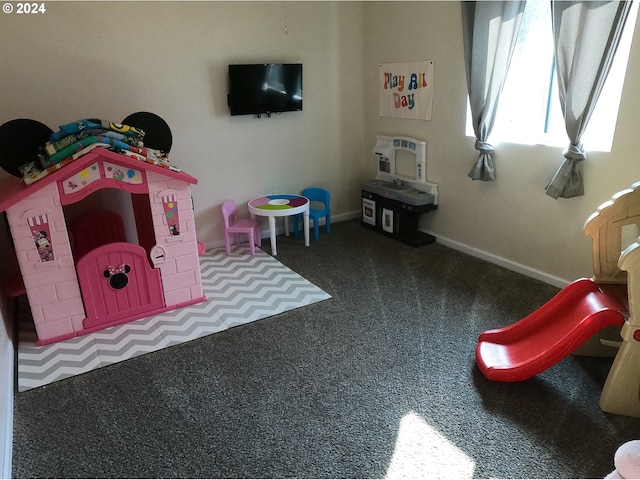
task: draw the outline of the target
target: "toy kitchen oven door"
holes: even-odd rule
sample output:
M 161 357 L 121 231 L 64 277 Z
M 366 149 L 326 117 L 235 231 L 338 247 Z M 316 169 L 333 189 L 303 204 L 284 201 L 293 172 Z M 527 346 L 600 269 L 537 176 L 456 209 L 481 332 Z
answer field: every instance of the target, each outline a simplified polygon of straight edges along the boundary
M 371 226 L 391 234 L 398 232 L 398 218 L 394 214 L 394 208 L 385 208 L 379 196 L 363 189 L 362 194 L 362 215 L 361 219 L 364 224 Z
M 369 225 L 375 227 L 377 226 L 376 211 L 376 204 L 375 195 L 369 192 L 362 191 L 362 222 Z

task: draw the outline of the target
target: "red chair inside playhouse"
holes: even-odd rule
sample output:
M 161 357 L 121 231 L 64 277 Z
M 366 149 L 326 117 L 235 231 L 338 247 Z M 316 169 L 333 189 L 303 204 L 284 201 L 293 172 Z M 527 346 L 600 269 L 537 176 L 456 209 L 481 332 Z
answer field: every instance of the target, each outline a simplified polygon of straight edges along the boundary
M 106 210 L 99 210 L 83 216 L 71 226 L 70 230 L 73 254 L 76 262 L 89 252 L 100 246 L 111 243 L 127 241 L 122 216 L 114 212 Z

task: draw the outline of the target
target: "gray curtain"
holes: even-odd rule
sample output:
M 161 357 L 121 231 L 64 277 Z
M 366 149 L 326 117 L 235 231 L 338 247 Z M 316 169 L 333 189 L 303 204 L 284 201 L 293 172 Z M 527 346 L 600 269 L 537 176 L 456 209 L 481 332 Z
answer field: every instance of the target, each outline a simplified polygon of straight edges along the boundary
M 551 6 L 559 96 L 570 145 L 564 153 L 565 160 L 546 188 L 546 194 L 556 199 L 560 197 L 569 198 L 584 195 L 583 174 L 583 162 L 586 157 L 585 151 L 580 140 L 594 109 L 611 66 L 632 1 L 588 1 L 552 1 Z
M 489 1 L 469 2 L 461 1 L 462 13 L 464 53 L 465 59 L 468 91 L 474 132 L 476 137 L 475 148 L 480 152 L 477 160 L 469 175 L 473 180 L 495 180 L 495 170 L 491 154 L 494 148 L 487 141 L 493 127 L 499 99 L 518 35 L 526 1 Z

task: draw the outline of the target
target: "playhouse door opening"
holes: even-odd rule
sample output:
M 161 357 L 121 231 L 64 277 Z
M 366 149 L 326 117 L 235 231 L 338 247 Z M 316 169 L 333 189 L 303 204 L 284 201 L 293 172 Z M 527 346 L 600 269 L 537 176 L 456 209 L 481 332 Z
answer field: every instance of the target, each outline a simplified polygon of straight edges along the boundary
M 85 329 L 89 329 L 122 323 L 150 314 L 164 307 L 164 298 L 159 270 L 150 267 L 146 252 L 142 247 L 124 242 L 118 242 L 99 247 L 86 254 L 78 261 L 77 268 L 79 281 L 86 313 L 83 325 Z

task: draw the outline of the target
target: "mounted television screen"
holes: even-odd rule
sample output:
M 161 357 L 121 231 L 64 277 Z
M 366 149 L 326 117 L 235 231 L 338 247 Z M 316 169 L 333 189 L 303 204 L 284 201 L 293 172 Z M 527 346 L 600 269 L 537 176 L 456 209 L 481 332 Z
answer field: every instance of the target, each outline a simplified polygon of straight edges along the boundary
M 266 114 L 302 110 L 302 64 L 231 64 L 229 68 L 229 92 L 228 99 L 231 115 Z

